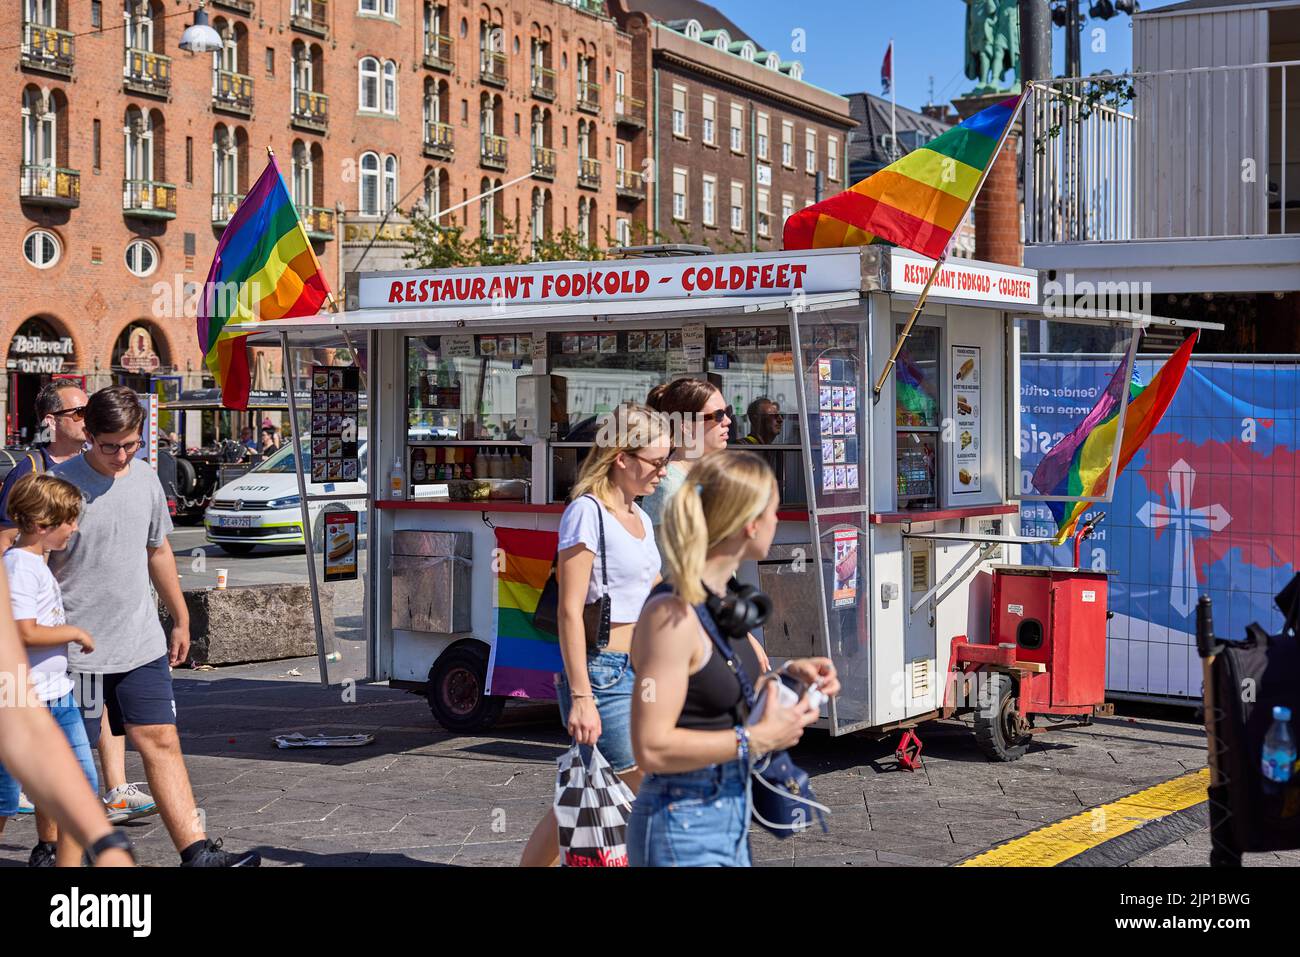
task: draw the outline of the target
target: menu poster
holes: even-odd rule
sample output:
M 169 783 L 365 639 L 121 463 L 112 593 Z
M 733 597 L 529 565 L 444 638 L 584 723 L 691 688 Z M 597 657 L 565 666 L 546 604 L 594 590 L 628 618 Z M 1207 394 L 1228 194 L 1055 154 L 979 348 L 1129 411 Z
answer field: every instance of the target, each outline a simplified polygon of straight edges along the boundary
M 681 331 L 683 349 L 687 358 L 692 359 L 701 359 L 705 358 L 706 338 L 705 324 L 699 323 L 684 325 Z
M 858 542 L 859 532 L 855 529 L 838 529 L 833 534 L 834 583 L 832 597 L 834 607 L 848 607 L 856 604 L 858 585 Z
M 676 353 L 670 353 L 667 362 L 667 375 L 671 378 L 696 375 L 704 371 L 703 359 L 692 359 L 684 355 Z
M 475 356 L 474 335 L 443 335 L 441 339 L 441 354 L 443 358 L 470 358 Z
M 313 430 L 311 436 L 311 483 L 359 481 L 358 440 L 357 434 L 360 379 L 358 367 L 312 366 L 312 381 Z
M 326 512 L 324 516 L 324 540 L 316 545 L 324 553 L 324 581 L 356 580 L 358 576 L 358 560 L 357 537 L 358 513 L 354 511 Z
M 980 453 L 981 437 L 981 347 L 953 345 L 952 350 L 952 397 L 951 406 L 954 425 L 951 488 L 953 494 L 963 494 L 981 491 Z

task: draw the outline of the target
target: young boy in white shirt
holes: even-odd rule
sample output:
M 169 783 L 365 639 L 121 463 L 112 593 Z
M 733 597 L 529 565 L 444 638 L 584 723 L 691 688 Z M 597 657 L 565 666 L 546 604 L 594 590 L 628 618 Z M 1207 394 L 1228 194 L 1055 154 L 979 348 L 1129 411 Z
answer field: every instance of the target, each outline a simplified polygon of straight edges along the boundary
M 68 673 L 68 646 L 75 643 L 88 653 L 93 650 L 93 638 L 83 629 L 66 624 L 60 586 L 46 564 L 49 552 L 63 550 L 76 531 L 82 504 L 81 494 L 75 486 L 50 474 L 33 474 L 18 480 L 9 495 L 6 512 L 20 532 L 14 546 L 4 553 L 3 562 L 8 581 L 11 607 L 21 642 L 26 646 L 31 692 L 46 706 L 66 736 L 94 794 L 98 793 L 97 775 L 80 708 L 73 692 L 74 684 Z M 31 865 L 40 866 L 52 862 L 60 866 L 81 866 L 83 850 L 66 830 L 60 828 L 57 849 L 40 842 L 33 851 Z M 0 832 L 7 817 L 17 813 L 18 782 L 0 765 Z

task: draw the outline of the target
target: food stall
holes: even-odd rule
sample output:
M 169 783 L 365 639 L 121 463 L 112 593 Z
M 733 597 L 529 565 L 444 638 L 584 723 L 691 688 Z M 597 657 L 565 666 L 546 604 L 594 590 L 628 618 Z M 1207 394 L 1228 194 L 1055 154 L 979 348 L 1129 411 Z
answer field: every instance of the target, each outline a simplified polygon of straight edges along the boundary
M 993 567 L 1015 562 L 1023 539 L 1014 533 L 1022 488 L 1017 355 L 1044 315 L 1036 271 L 957 260 L 943 266 L 878 398 L 872 389 L 929 277 L 934 262 L 905 250 L 871 247 L 729 256 L 677 255 L 459 270 L 367 273 L 351 277 L 343 313 L 245 326 L 264 343 L 276 337 L 288 352 L 356 343 L 370 408 L 369 493 L 357 507 L 370 510 L 364 632 L 369 677 L 426 692 L 441 723 L 458 731 L 490 727 L 507 697 L 552 697 L 559 650 L 531 628 L 530 613 L 549 566 L 561 512 L 600 415 L 625 400 L 642 401 L 653 385 L 686 374 L 714 382 L 733 407 L 734 442 L 769 459 L 781 484 L 780 522 L 772 554 L 740 574 L 772 596 L 776 610 L 759 637 L 773 661 L 819 653 L 835 660 L 844 689 L 822 719 L 833 736 L 866 729 L 881 733 L 969 709 L 978 675 L 995 670 L 1027 684 L 1050 669 L 1050 655 L 1030 661 L 992 635 Z M 1121 357 L 1143 319 L 1093 316 L 1081 321 L 1108 330 Z M 1057 701 L 1044 689 L 1035 708 L 1088 721 L 1097 701 Z M 1104 624 L 1080 613 L 1075 626 L 1088 632 L 1091 669 L 1104 659 Z M 775 428 L 749 421 L 751 409 L 773 410 L 780 411 Z M 1105 616 L 1104 581 L 1085 592 Z M 311 476 L 303 475 L 304 505 L 312 496 Z

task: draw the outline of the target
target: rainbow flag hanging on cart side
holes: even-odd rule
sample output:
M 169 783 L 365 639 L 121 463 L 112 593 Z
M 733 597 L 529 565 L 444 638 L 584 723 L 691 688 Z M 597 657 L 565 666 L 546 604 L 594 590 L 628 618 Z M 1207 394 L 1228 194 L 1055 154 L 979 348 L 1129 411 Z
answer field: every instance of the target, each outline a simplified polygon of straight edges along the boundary
M 1099 400 L 1080 425 L 1053 447 L 1035 469 L 1032 479 L 1034 490 L 1045 495 L 1100 497 L 1105 495 L 1108 489 L 1123 389 L 1128 384 L 1129 399 L 1120 446 L 1116 477 L 1122 472 L 1159 424 L 1175 395 L 1185 373 L 1198 333 L 1194 331 L 1144 387 L 1124 380 L 1125 362 L 1121 362 Z M 1052 544 L 1061 545 L 1072 535 L 1079 519 L 1096 503 L 1066 501 L 1045 503 L 1058 521 L 1058 530 Z
M 489 688 L 492 695 L 533 699 L 552 700 L 556 697 L 554 675 L 564 669 L 557 638 L 533 628 L 532 619 L 556 554 L 558 536 L 557 532 L 497 527 L 495 531 L 498 553 L 496 630 L 489 670 Z
M 245 336 L 227 331 L 230 324 L 315 315 L 330 293 L 328 283 L 281 176 L 273 154 L 265 169 L 224 229 L 207 278 L 198 315 L 198 339 L 205 351 L 205 364 L 221 389 L 223 406 L 234 409 L 247 409 L 250 381 Z
M 986 108 L 922 146 L 842 192 L 793 214 L 784 226 L 783 245 L 786 250 L 866 245 L 881 241 L 908 248 L 936 260 L 942 257 L 974 198 L 986 170 L 992 164 L 1006 128 L 1014 121 L 1024 93 Z

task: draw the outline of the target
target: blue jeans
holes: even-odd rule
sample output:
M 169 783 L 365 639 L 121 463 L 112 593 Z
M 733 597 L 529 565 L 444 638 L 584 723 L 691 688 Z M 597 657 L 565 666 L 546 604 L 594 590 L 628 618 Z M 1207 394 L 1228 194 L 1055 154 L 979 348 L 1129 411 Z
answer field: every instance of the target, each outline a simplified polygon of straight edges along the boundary
M 602 652 L 588 655 L 588 673 L 596 706 L 601 722 L 601 733 L 596 746 L 615 772 L 620 773 L 636 768 L 636 763 L 630 739 L 631 705 L 636 679 L 627 653 Z M 571 691 L 565 674 L 561 671 L 555 679 L 562 723 L 567 724 L 572 702 Z M 589 749 L 583 748 L 583 761 L 589 760 Z
M 98 796 L 98 779 L 80 708 L 73 694 L 70 692 L 61 698 L 44 703 L 63 732 L 91 786 L 93 792 Z M 0 765 L 0 818 L 17 815 L 20 783 Z
M 630 867 L 748 867 L 751 863 L 749 843 L 750 797 L 748 771 L 738 761 L 689 772 L 647 775 L 643 780 L 631 813 L 627 834 Z

